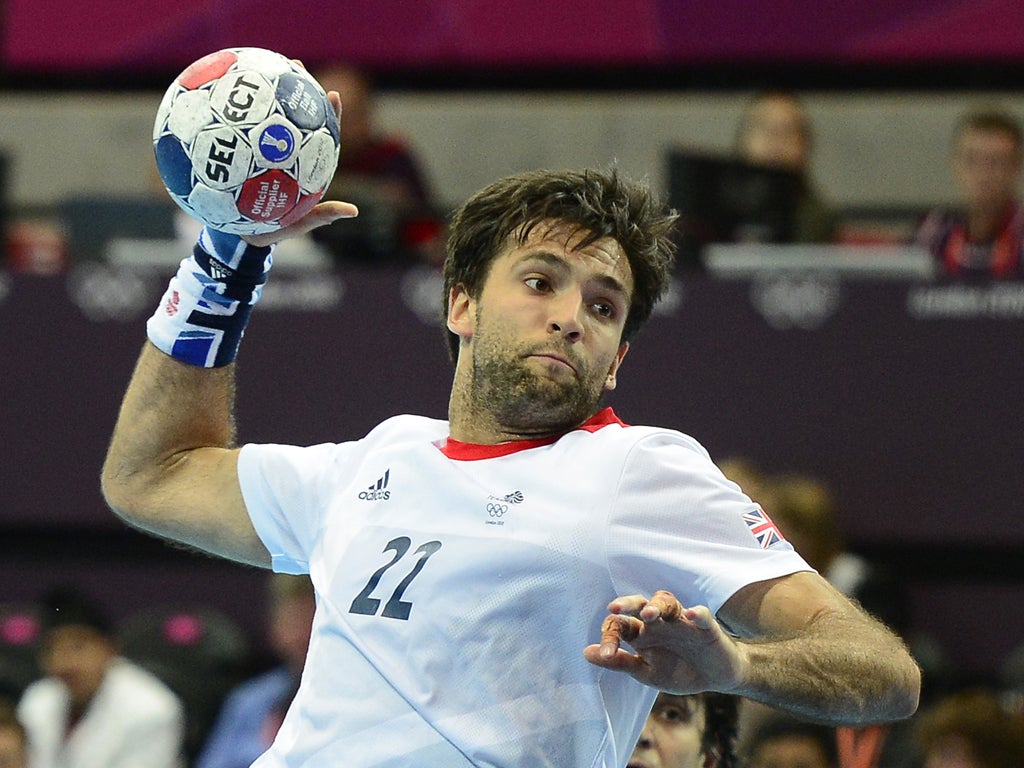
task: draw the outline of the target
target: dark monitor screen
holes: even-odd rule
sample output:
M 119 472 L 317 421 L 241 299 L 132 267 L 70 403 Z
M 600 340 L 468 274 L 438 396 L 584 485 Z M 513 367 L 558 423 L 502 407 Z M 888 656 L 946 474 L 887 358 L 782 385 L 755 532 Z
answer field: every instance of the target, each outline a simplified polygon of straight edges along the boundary
M 178 209 L 168 197 L 160 195 L 149 197 L 122 195 L 76 195 L 61 200 L 58 211 L 66 231 L 71 258 L 80 261 L 105 259 L 109 243 L 116 238 L 172 240 L 176 237 L 174 218 Z
M 796 221 L 796 210 L 801 188 L 801 180 L 798 174 L 790 171 L 751 164 L 735 158 L 684 150 L 670 150 L 667 161 L 669 204 L 681 214 L 678 229 L 681 262 L 699 262 L 701 249 L 708 243 L 785 243 L 793 241 Z

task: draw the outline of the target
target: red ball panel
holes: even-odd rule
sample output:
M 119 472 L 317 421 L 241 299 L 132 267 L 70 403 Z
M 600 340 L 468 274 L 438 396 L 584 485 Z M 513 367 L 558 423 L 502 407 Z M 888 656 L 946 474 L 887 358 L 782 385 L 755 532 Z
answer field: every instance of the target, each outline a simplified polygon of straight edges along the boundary
M 287 226 L 297 221 L 307 214 L 322 198 L 326 190 L 314 194 L 303 196 L 287 215 L 281 218 L 279 224 L 283 227 Z
M 194 62 L 179 75 L 178 81 L 181 86 L 189 90 L 193 90 L 222 76 L 237 60 L 237 55 L 229 50 L 222 50 L 207 55 Z
M 299 197 L 299 189 L 296 181 L 280 170 L 272 170 L 248 180 L 242 184 L 237 206 L 240 213 L 256 221 L 277 221 L 290 212 L 295 206 Z

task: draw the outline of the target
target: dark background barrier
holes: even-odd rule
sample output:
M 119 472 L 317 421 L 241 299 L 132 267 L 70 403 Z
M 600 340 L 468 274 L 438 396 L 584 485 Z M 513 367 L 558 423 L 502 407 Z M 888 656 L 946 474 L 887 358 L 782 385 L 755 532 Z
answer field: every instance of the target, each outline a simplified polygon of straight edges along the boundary
M 839 500 L 842 525 L 854 549 L 896 566 L 912 588 L 912 625 L 938 638 L 965 674 L 990 675 L 1024 636 L 1024 531 L 1020 493 L 1024 435 L 1022 332 L 1024 328 L 1024 285 L 962 286 L 840 278 L 830 274 L 772 273 L 741 280 L 681 280 L 631 349 L 610 402 L 626 422 L 669 425 L 696 436 L 717 460 L 742 455 L 773 471 L 792 470 L 819 475 L 833 487 Z M 220 608 L 254 631 L 262 627 L 262 573 L 176 549 L 128 529 L 106 510 L 98 489 L 98 471 L 120 398 L 144 336 L 144 322 L 162 290 L 167 274 L 85 265 L 63 276 L 0 275 L 0 438 L 0 530 L 5 562 L 0 587 L 6 599 L 33 599 L 52 581 L 70 579 L 108 598 L 115 613 L 124 614 L 153 603 L 198 601 Z M 318 442 L 358 437 L 386 416 L 405 411 L 444 417 L 451 372 L 438 323 L 440 280 L 433 272 L 341 271 L 330 273 L 282 272 L 274 277 L 247 333 L 239 361 L 239 436 L 242 441 Z

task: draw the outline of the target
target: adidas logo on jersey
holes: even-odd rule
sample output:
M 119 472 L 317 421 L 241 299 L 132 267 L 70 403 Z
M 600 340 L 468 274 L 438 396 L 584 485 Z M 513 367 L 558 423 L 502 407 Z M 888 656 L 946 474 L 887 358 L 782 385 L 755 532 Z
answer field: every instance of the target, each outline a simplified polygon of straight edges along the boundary
M 359 493 L 358 498 L 361 500 L 371 501 L 386 500 L 390 498 L 390 492 L 388 488 L 390 469 L 387 469 L 383 476 L 378 479 L 375 484 L 371 484 L 366 490 Z

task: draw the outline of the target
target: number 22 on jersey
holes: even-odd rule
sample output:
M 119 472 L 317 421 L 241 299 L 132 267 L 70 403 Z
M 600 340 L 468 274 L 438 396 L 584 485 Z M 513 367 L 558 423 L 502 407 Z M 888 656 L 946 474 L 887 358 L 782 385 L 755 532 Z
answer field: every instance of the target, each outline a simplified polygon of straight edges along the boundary
M 393 557 L 374 572 L 358 595 L 353 599 L 349 612 L 354 614 L 377 615 L 382 600 L 372 595 L 386 571 L 400 563 L 409 551 L 412 544 L 410 537 L 400 536 L 391 540 L 383 549 L 383 553 L 394 552 Z M 415 560 L 407 574 L 396 587 L 380 612 L 380 616 L 393 619 L 408 620 L 412 607 L 412 603 L 401 599 L 411 583 L 422 570 L 429 558 L 442 547 L 441 541 L 425 542 L 409 555 Z

